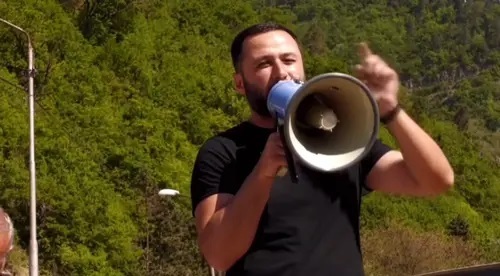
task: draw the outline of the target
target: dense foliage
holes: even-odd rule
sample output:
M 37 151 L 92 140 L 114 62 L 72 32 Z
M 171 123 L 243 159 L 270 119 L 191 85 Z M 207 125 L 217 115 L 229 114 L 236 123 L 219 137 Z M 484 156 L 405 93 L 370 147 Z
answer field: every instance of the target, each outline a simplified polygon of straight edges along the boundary
M 476 1 L 372 0 L 355 1 L 297 0 L 214 0 L 210 1 L 188 0 L 59 0 L 0 0 L 0 17 L 28 30 L 34 43 L 36 63 L 36 151 L 40 264 L 46 275 L 200 275 L 208 270 L 197 250 L 189 198 L 159 199 L 158 189 L 170 187 L 188 196 L 191 167 L 198 148 L 205 139 L 245 118 L 249 114 L 245 100 L 233 93 L 229 45 L 236 32 L 253 23 L 270 20 L 286 24 L 298 33 L 304 47 L 309 76 L 332 71 L 349 73 L 357 58 L 356 43 L 366 41 L 400 72 L 403 86 L 401 98 L 407 110 L 442 146 L 456 171 L 456 189 L 436 199 L 399 198 L 376 194 L 368 196 L 363 206 L 363 228 L 366 233 L 367 270 L 384 275 L 421 272 L 439 268 L 463 266 L 478 262 L 500 261 L 500 62 L 500 2 L 493 0 Z M 0 204 L 11 216 L 16 224 L 18 249 L 13 256 L 14 269 L 26 268 L 29 228 L 28 115 L 26 101 L 26 39 L 7 25 L 0 24 Z M 453 257 L 419 267 L 410 265 L 421 256 L 435 256 L 416 247 L 406 246 L 409 257 L 385 264 L 400 242 L 415 244 L 430 240 L 432 236 L 431 254 L 454 250 Z M 388 230 L 396 221 L 406 235 L 391 239 L 395 234 Z M 385 142 L 398 146 L 384 130 L 381 135 Z M 372 238 L 378 236 L 383 243 Z

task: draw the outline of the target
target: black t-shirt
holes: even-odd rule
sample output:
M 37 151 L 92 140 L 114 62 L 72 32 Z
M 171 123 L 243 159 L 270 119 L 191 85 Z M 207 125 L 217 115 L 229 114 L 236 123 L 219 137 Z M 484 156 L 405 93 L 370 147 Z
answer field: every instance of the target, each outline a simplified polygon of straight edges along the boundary
M 226 276 L 239 275 L 259 276 L 312 275 L 317 276 L 344 275 L 355 276 L 364 274 L 359 239 L 359 221 L 361 196 L 370 190 L 365 186 L 366 176 L 379 158 L 391 149 L 377 140 L 370 152 L 358 165 L 344 172 L 326 174 L 299 167 L 299 183 L 293 183 L 288 175 L 277 178 L 271 190 L 271 194 L 262 215 L 253 243 L 247 253 L 226 272 Z M 209 196 L 218 193 L 236 194 L 245 179 L 258 161 L 269 136 L 274 130 L 260 128 L 248 122 L 244 122 L 206 141 L 198 153 L 192 175 L 191 192 L 193 212 L 200 201 Z M 353 171 L 359 181 L 352 177 Z

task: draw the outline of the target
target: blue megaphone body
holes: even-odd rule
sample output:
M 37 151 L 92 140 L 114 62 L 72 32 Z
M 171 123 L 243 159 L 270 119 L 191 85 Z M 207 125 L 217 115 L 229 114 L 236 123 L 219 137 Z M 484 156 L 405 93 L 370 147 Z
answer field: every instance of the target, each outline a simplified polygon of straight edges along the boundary
M 325 172 L 332 172 L 342 170 L 361 160 L 370 150 L 378 135 L 379 121 L 379 112 L 377 104 L 368 87 L 361 81 L 349 75 L 340 73 L 326 73 L 315 77 L 305 82 L 290 80 L 277 82 L 270 90 L 267 101 L 267 108 L 277 121 L 279 131 L 286 149 L 290 172 L 294 178 L 296 174 L 293 165 L 295 156 L 303 164 L 310 168 Z
M 281 122 L 285 119 L 288 107 L 291 100 L 295 94 L 303 84 L 303 82 L 295 80 L 278 81 L 271 89 L 269 93 L 267 103 L 267 107 L 271 114 L 277 118 Z

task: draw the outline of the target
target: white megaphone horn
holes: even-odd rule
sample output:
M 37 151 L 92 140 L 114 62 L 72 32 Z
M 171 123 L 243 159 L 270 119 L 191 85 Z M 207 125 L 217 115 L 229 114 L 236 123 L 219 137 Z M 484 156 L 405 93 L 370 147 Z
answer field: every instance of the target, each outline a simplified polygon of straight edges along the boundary
M 293 181 L 297 182 L 297 175 L 294 165 L 294 156 L 304 165 L 311 169 L 326 172 L 333 172 L 345 169 L 362 159 L 370 150 L 378 135 L 379 123 L 379 112 L 377 104 L 366 85 L 355 77 L 340 73 L 327 73 L 316 76 L 304 83 L 290 80 L 277 82 L 271 89 L 267 100 L 268 109 L 278 122 L 277 126 L 287 153 L 288 169 Z

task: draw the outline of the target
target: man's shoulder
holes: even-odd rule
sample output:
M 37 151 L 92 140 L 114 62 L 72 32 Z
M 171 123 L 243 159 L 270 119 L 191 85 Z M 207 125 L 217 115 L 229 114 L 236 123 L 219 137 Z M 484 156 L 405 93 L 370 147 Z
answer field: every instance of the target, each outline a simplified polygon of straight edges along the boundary
M 237 150 L 241 145 L 245 143 L 248 138 L 248 132 L 246 128 L 245 123 L 241 123 L 225 130 L 221 131 L 210 137 L 202 144 L 199 150 L 199 155 L 203 155 L 209 153 L 226 154 L 230 154 Z
M 237 174 L 241 171 L 238 165 L 249 163 L 243 158 L 237 158 L 242 144 L 246 144 L 245 139 L 248 139 L 248 128 L 242 123 L 218 133 L 210 137 L 201 145 L 194 163 L 191 180 L 191 193 L 193 210 L 196 208 L 197 204 L 207 197 L 217 193 L 222 193 L 235 194 L 238 189 L 240 175 Z
M 242 122 L 232 127 L 219 132 L 214 135 L 207 140 L 207 143 L 237 143 L 240 141 L 244 140 L 248 134 L 248 129 L 246 125 L 246 123 Z

